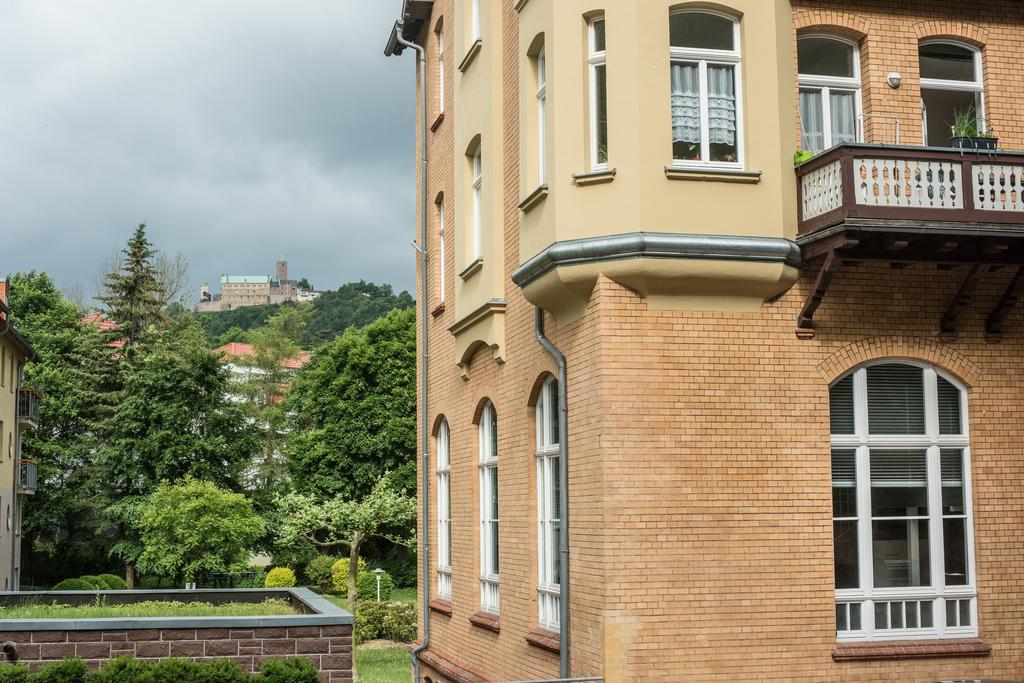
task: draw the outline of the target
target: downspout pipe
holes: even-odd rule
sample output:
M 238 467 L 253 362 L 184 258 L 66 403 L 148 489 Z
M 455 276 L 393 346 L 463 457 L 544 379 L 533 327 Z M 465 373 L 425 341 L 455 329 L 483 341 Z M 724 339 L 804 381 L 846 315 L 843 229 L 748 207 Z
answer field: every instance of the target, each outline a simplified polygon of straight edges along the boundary
M 558 388 L 557 396 L 559 433 L 559 472 L 558 477 L 560 494 L 559 507 L 560 526 L 559 531 L 559 614 L 560 636 L 559 640 L 560 674 L 561 679 L 568 679 L 570 675 L 569 582 L 569 543 L 568 464 L 567 375 L 565 355 L 544 335 L 544 310 L 538 306 L 535 311 L 535 333 L 538 343 L 556 360 Z
M 421 485 L 422 523 L 421 537 L 422 541 L 422 577 L 423 595 L 422 599 L 423 631 L 422 643 L 411 652 L 414 671 L 414 682 L 421 683 L 419 655 L 428 649 L 430 644 L 430 575 L 429 482 L 429 441 L 430 433 L 428 399 L 428 370 L 429 360 L 428 347 L 429 313 L 427 305 L 428 269 L 427 239 L 428 193 L 427 122 L 427 104 L 424 48 L 405 39 L 402 33 L 403 24 L 400 20 L 396 25 L 394 35 L 397 43 L 416 52 L 421 98 L 420 111 L 421 167 L 421 185 L 420 189 L 421 211 L 420 222 L 421 228 L 420 243 L 417 248 L 420 258 L 420 300 L 418 304 L 421 314 L 421 434 L 422 450 L 421 461 L 422 481 Z

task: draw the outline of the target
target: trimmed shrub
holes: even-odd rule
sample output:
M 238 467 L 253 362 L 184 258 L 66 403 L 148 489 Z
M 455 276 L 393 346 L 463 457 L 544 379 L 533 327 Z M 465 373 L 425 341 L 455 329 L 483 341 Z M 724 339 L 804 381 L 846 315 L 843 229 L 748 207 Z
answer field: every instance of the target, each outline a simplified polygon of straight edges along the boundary
M 30 670 L 25 664 L 20 664 L 9 665 L 11 664 L 0 665 L 0 683 L 25 683 L 30 675 Z
M 271 660 L 263 663 L 256 681 L 265 681 L 269 683 L 319 683 L 320 677 L 314 666 L 306 659 L 289 659 L 287 660 Z
M 377 600 L 377 576 L 372 572 L 365 572 L 360 574 L 357 580 L 357 596 L 360 601 L 365 600 Z M 390 601 L 395 587 L 394 581 L 389 573 L 385 572 L 380 575 L 380 600 L 385 602 Z
M 378 602 L 369 600 L 358 602 L 355 613 L 355 643 L 361 643 L 371 640 L 388 640 L 406 643 L 415 639 L 417 634 L 417 619 L 415 606 L 399 602 Z
M 88 591 L 97 590 L 94 584 L 80 578 L 70 578 L 63 580 L 54 586 L 52 590 L 84 590 Z
M 264 583 L 264 587 L 269 588 L 283 588 L 294 587 L 296 584 L 296 578 L 293 570 L 285 567 L 278 567 L 271 570 L 267 575 Z
M 88 669 L 84 661 L 80 659 L 66 659 L 40 668 L 25 679 L 27 683 L 81 683 L 85 681 Z
M 100 590 L 105 589 L 105 585 L 103 581 L 100 580 L 98 576 L 94 575 L 84 575 L 79 577 L 79 579 L 88 583 L 92 585 L 96 590 Z
M 127 590 L 127 584 L 124 579 L 119 576 L 111 574 L 102 574 L 97 576 L 97 577 L 104 585 L 107 590 Z
M 334 591 L 339 594 L 346 595 L 348 590 L 348 582 L 349 558 L 340 558 L 332 566 L 332 580 Z M 364 558 L 359 558 L 357 567 L 357 571 L 360 575 L 366 571 L 366 564 Z
M 336 558 L 330 556 L 322 555 L 313 559 L 306 565 L 304 573 L 308 584 L 325 592 L 330 591 L 333 586 L 333 580 L 332 569 L 335 562 Z

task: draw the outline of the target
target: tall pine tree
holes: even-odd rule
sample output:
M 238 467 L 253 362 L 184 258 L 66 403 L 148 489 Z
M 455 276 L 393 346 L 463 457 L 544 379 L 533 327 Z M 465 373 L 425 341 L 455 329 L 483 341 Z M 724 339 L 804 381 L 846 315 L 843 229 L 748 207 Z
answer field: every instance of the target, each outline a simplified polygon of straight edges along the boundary
M 123 259 L 119 268 L 107 274 L 104 284 L 104 291 L 98 298 L 107 308 L 107 315 L 118 325 L 110 331 L 112 341 L 123 342 L 128 358 L 133 354 L 135 345 L 146 330 L 163 318 L 163 310 L 166 304 L 165 294 L 159 280 L 154 261 L 156 253 L 146 236 L 146 224 L 140 224 L 122 251 Z

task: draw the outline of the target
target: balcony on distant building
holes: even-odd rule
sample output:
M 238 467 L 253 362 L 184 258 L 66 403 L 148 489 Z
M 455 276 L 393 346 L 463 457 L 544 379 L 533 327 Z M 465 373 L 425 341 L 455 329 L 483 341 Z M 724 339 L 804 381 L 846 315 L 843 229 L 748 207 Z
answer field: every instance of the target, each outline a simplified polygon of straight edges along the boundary
M 960 288 L 941 322 L 941 335 L 956 336 L 956 316 L 970 298 L 979 278 L 987 271 L 1011 266 L 1018 269 L 997 308 L 987 317 L 986 334 L 999 335 L 1003 320 L 1024 288 L 1024 153 L 897 146 L 845 144 L 826 151 L 798 167 L 798 242 L 805 263 L 824 258 L 817 280 L 798 321 L 798 337 L 813 337 L 813 315 L 835 271 L 841 266 L 865 262 L 886 262 L 897 268 L 916 263 L 932 263 L 944 270 L 967 269 Z
M 20 424 L 26 427 L 35 428 L 39 426 L 39 393 L 35 389 L 28 387 L 21 387 L 18 392 L 17 411 L 18 420 Z

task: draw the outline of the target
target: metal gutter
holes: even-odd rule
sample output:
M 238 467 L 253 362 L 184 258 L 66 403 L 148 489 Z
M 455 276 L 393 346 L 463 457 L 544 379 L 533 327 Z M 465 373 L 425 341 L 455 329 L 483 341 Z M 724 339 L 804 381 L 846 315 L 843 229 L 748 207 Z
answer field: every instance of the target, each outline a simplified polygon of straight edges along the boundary
M 511 281 L 523 288 L 557 267 L 638 258 L 687 259 L 774 262 L 796 267 L 802 264 L 799 246 L 788 239 L 744 236 L 635 232 L 616 235 L 556 242 L 528 260 L 513 273 Z

